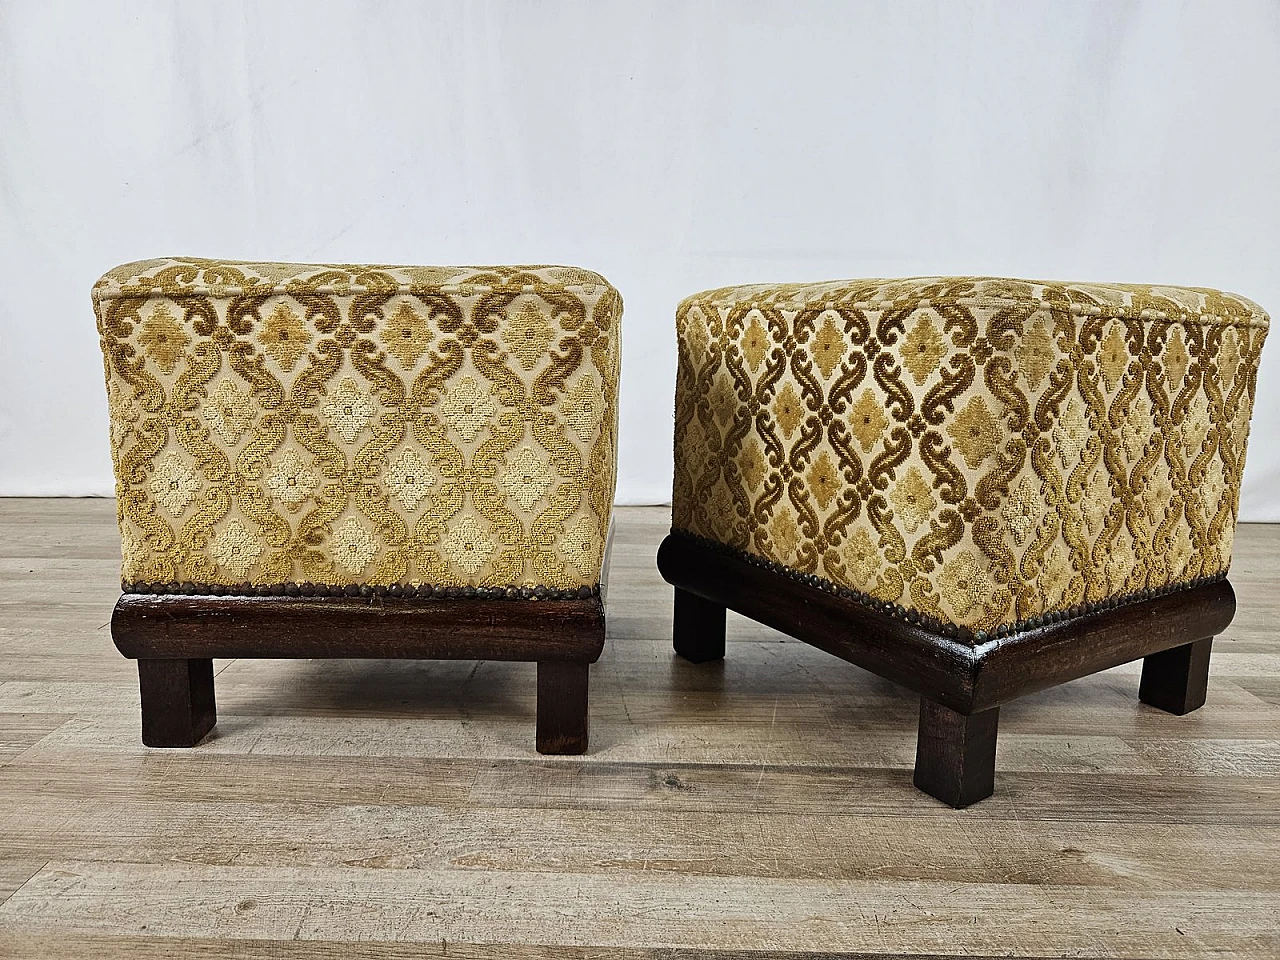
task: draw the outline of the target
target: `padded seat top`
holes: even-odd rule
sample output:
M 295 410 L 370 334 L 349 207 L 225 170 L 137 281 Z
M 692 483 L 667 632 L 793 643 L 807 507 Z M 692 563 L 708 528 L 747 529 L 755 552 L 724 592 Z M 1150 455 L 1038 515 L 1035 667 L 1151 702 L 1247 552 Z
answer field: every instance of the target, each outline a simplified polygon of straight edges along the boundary
M 481 292 L 497 288 L 564 289 L 593 297 L 617 292 L 600 274 L 572 266 L 538 265 L 491 266 L 422 266 L 237 262 L 195 258 L 160 258 L 122 264 L 103 275 L 92 288 L 94 301 L 129 296 L 174 296 L 200 294 L 233 295 L 241 291 L 259 293 L 309 290 L 348 295 L 385 292 L 414 294 L 434 292 Z
M 753 306 L 772 309 L 796 310 L 839 306 L 882 311 L 954 304 L 994 309 L 1018 306 L 1065 309 L 1075 314 L 1204 323 L 1210 322 L 1267 327 L 1270 319 L 1261 307 L 1244 297 L 1207 288 L 1174 286 L 1043 281 L 988 277 L 923 277 L 895 279 L 860 279 L 806 283 L 741 285 L 707 290 L 688 297 L 681 306 Z

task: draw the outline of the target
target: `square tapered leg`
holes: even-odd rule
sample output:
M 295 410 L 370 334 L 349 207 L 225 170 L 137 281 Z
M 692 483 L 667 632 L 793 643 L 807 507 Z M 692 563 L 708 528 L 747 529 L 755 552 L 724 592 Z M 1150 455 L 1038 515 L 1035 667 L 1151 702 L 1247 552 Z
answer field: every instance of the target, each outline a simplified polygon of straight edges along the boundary
M 212 729 L 216 721 L 213 664 L 212 659 L 138 659 L 142 715 L 142 738 L 144 745 L 152 747 L 193 747 Z
M 1201 707 L 1206 701 L 1212 638 L 1210 637 L 1144 657 L 1139 694 L 1140 701 L 1177 715 L 1183 715 Z
M 544 661 L 537 664 L 537 697 L 536 750 L 544 754 L 581 754 L 587 750 L 589 726 L 588 701 L 590 664 L 581 662 Z
M 726 649 L 726 608 L 689 591 L 677 588 L 675 592 L 675 604 L 673 626 L 673 645 L 677 654 L 694 663 L 702 663 L 724 658 Z
M 967 715 L 959 713 L 926 698 L 922 697 L 914 781 L 918 788 L 955 808 L 965 807 L 992 795 L 994 788 L 995 753 L 998 728 L 998 707 Z

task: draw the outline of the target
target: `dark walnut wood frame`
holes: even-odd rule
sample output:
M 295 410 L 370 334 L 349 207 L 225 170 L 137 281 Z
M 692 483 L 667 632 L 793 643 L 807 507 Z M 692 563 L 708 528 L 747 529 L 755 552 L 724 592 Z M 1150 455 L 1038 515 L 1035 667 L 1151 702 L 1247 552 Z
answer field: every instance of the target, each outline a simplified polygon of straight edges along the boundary
M 725 611 L 727 607 L 920 693 L 921 701 L 914 784 L 926 793 L 959 809 L 993 794 L 999 706 L 1015 698 L 1144 657 L 1139 696 L 1143 702 L 1178 715 L 1195 710 L 1205 702 L 1211 639 L 1231 622 L 1235 608 L 1234 591 L 1224 577 L 1164 593 L 1151 592 L 1070 615 L 1050 615 L 1031 625 L 996 636 L 957 636 L 905 618 L 900 608 L 889 613 L 833 592 L 832 586 L 816 579 L 785 573 L 677 530 L 663 540 L 657 562 L 663 577 L 676 588 L 673 639 L 677 654 L 697 664 L 725 657 Z
M 118 600 L 111 621 L 112 638 L 122 654 L 139 662 L 143 744 L 153 747 L 193 747 L 210 732 L 216 721 L 212 659 L 217 658 L 377 658 L 502 660 L 537 662 L 536 749 L 543 754 L 581 754 L 587 749 L 589 668 L 602 653 L 605 636 L 605 602 L 610 538 L 606 546 L 601 588 L 574 599 L 368 596 L 213 596 L 177 594 L 127 593 Z

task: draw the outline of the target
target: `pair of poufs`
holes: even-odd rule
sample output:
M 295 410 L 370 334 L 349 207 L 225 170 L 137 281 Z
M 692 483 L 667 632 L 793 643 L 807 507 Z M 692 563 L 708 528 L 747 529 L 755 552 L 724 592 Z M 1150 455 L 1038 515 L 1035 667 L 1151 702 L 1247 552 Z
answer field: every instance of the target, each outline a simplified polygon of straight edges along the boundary
M 1179 714 L 1203 704 L 1211 637 L 1230 622 L 1235 602 L 1226 578 L 1257 367 L 1268 318 L 1254 303 L 1210 290 L 945 278 L 729 288 L 696 295 L 679 306 L 673 530 L 660 549 L 658 567 L 675 588 L 674 649 L 695 663 L 725 656 L 725 608 L 731 608 L 907 686 L 922 696 L 915 783 L 956 807 L 992 793 L 998 706 L 1023 694 L 1145 656 L 1140 698 Z M 604 584 L 615 476 L 620 296 L 600 275 L 572 267 L 411 267 L 261 264 L 182 259 L 125 264 L 93 288 L 107 375 L 125 585 L 111 624 L 117 648 L 139 662 L 144 744 L 191 747 L 215 724 L 212 657 L 394 657 L 537 661 L 537 750 L 550 754 L 586 749 L 588 676 L 605 638 Z

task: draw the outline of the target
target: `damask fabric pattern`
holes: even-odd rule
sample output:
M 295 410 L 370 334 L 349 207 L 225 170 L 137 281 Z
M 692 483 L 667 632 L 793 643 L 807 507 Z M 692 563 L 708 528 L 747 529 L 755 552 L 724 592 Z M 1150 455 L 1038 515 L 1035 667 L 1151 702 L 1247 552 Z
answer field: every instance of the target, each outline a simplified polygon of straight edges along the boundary
M 904 612 L 969 636 L 1005 631 L 1053 614 L 1222 574 L 1229 565 L 1259 355 L 1270 321 L 1257 304 L 1207 289 L 1038 282 L 989 278 L 921 278 L 725 288 L 694 295 L 679 305 L 673 527 Z
M 578 268 L 553 266 L 437 267 L 233 263 L 196 259 L 166 259 L 127 264 L 107 273 L 92 289 L 106 371 L 125 584 L 181 583 L 243 587 L 290 584 L 582 588 L 598 584 L 615 483 L 620 296 L 601 276 Z

